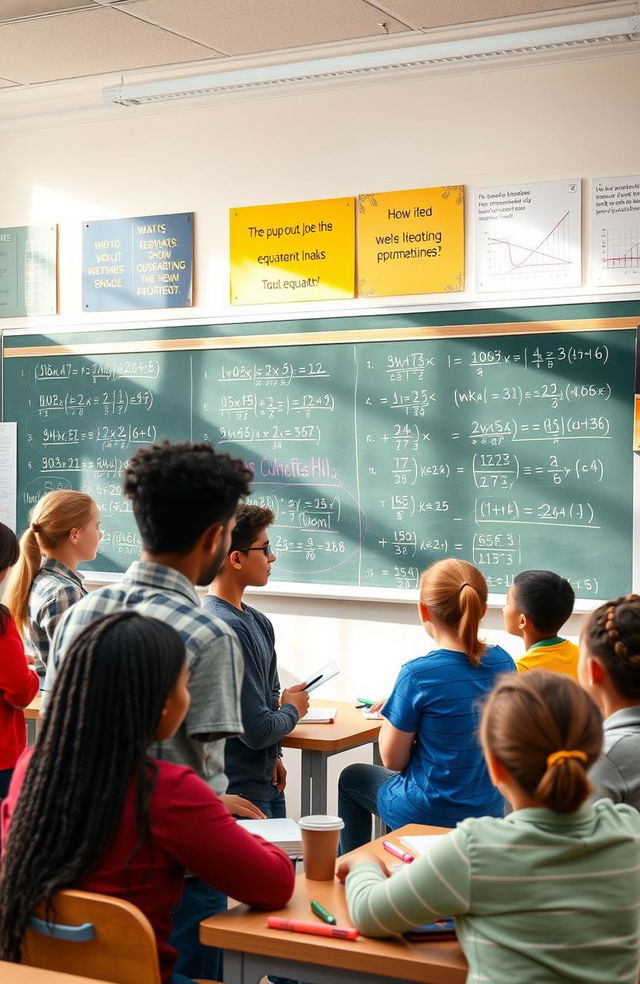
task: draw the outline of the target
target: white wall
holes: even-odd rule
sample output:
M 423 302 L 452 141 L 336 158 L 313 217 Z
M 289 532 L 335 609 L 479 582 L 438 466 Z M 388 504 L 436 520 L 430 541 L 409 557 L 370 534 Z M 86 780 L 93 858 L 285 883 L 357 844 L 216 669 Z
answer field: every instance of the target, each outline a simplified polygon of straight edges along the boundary
M 561 65 L 557 64 L 393 84 L 385 83 L 264 100 L 198 103 L 197 99 L 166 110 L 121 109 L 119 121 L 97 108 L 93 122 L 74 123 L 72 114 L 54 117 L 36 129 L 3 133 L 0 160 L 0 225 L 50 221 L 60 223 L 60 316 L 46 322 L 52 331 L 69 325 L 147 321 L 149 313 L 83 316 L 81 312 L 80 220 L 192 210 L 196 212 L 196 306 L 179 319 L 305 313 L 305 305 L 233 309 L 228 304 L 228 209 L 232 206 L 348 195 L 365 192 L 461 183 L 467 186 L 558 178 L 637 174 L 640 160 L 640 131 L 633 105 L 640 65 L 636 54 Z M 274 618 L 284 678 L 301 676 L 335 656 L 342 664 L 342 673 L 321 696 L 345 699 L 387 693 L 401 663 L 425 650 L 427 643 L 412 605 L 282 598 L 262 594 L 260 605 Z M 499 612 L 489 615 L 489 638 L 499 638 Z M 372 302 L 353 301 L 348 311 L 366 310 Z M 453 303 L 475 300 L 472 290 L 454 298 Z M 5 328 L 28 326 L 28 319 L 5 322 Z M 0 93 L 0 122 L 10 94 Z M 508 306 L 516 300 L 501 295 L 498 304 Z M 511 652 L 521 651 L 518 640 L 508 641 Z

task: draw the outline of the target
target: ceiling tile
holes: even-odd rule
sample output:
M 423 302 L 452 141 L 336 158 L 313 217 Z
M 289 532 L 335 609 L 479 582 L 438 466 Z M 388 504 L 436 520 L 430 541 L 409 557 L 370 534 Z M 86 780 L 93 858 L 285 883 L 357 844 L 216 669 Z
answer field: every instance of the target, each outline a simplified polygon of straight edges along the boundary
M 412 27 L 426 29 L 500 18 L 508 18 L 533 13 L 581 6 L 591 4 L 594 0 L 482 0 L 482 4 L 474 0 L 385 0 L 384 6 L 398 17 L 407 21 Z
M 0 21 L 45 14 L 81 7 L 91 7 L 95 6 L 94 0 L 3 0 L 0 4 Z
M 133 14 L 233 55 L 259 52 L 407 31 L 405 25 L 361 0 L 218 0 L 215 4 L 208 0 L 139 0 L 131 8 Z M 384 22 L 387 26 L 386 30 L 379 25 Z
M 201 45 L 166 32 L 111 8 L 96 8 L 52 17 L 0 24 L 0 46 L 3 74 L 24 83 L 33 83 L 205 59 L 216 57 L 217 53 Z

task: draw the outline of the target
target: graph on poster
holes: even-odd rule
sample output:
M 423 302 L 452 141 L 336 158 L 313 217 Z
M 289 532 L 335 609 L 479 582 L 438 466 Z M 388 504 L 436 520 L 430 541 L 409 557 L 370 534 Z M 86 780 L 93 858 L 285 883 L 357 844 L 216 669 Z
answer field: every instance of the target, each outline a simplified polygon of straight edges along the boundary
M 545 182 L 525 187 L 518 186 L 478 189 L 476 196 L 476 228 L 477 286 L 479 290 L 528 289 L 576 285 L 580 284 L 580 182 Z
M 596 179 L 592 182 L 591 207 L 591 249 L 590 278 L 593 283 L 612 285 L 634 284 L 640 282 L 640 176 Z

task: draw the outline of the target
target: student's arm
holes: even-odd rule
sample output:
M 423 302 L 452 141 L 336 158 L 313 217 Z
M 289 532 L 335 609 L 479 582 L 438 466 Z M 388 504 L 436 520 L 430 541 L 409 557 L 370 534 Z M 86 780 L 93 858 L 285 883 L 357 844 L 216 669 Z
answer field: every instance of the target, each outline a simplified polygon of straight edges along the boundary
M 603 752 L 589 772 L 589 779 L 595 790 L 589 799 L 593 802 L 606 798 L 610 799 L 615 803 L 627 802 L 629 792 L 627 782 L 612 759 Z
M 286 704 L 274 710 L 270 703 L 274 696 L 274 677 L 277 684 L 276 653 L 272 652 L 269 670 L 269 683 L 265 687 L 265 668 L 261 664 L 260 656 L 256 653 L 249 635 L 239 630 L 239 637 L 244 656 L 244 676 L 241 697 L 242 719 L 245 734 L 240 738 L 247 746 L 253 749 L 267 748 L 280 742 L 295 726 L 298 720 L 298 712 L 292 704 Z M 277 707 L 278 692 L 275 702 Z
M 372 860 L 358 865 L 357 856 L 348 862 L 350 870 L 346 878 L 347 902 L 351 919 L 364 936 L 383 937 L 401 933 L 414 926 L 433 921 L 443 916 L 459 915 L 470 910 L 470 869 L 464 832 L 458 829 L 449 834 L 441 836 L 427 854 L 417 859 L 391 878 L 387 878 L 377 863 Z M 345 875 L 339 868 L 339 876 Z
M 46 634 L 50 652 L 52 645 L 55 631 L 61 619 L 74 604 L 85 596 L 81 589 L 68 582 L 62 586 L 56 595 L 43 604 L 38 612 L 37 619 L 38 624 Z
M 393 726 L 388 720 L 384 720 L 379 733 L 378 741 L 380 757 L 385 768 L 397 771 L 403 771 L 407 765 L 410 759 L 415 739 L 415 732 L 405 732 Z
M 294 890 L 295 874 L 290 859 L 276 846 L 250 834 L 237 824 L 210 788 L 191 771 L 185 769 L 178 781 L 172 784 L 169 801 L 164 809 L 161 802 L 162 793 L 155 797 L 153 825 L 155 840 L 156 830 L 163 846 L 188 870 L 208 884 L 237 900 L 262 909 L 276 909 L 285 906 Z
M 9 618 L 4 636 L 0 640 L 0 690 L 4 701 L 16 709 L 22 709 L 29 704 L 38 691 L 39 687 L 39 679 L 35 671 L 29 668 L 25 654 L 23 644 L 13 620 Z

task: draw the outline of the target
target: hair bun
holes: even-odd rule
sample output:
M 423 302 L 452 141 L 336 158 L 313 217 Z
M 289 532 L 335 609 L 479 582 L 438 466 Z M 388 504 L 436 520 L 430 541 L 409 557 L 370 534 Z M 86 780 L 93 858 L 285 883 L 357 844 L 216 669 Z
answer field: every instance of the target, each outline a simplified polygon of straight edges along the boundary
M 41 527 L 39 523 L 35 522 L 31 522 L 30 527 L 33 533 L 38 533 L 41 531 Z

